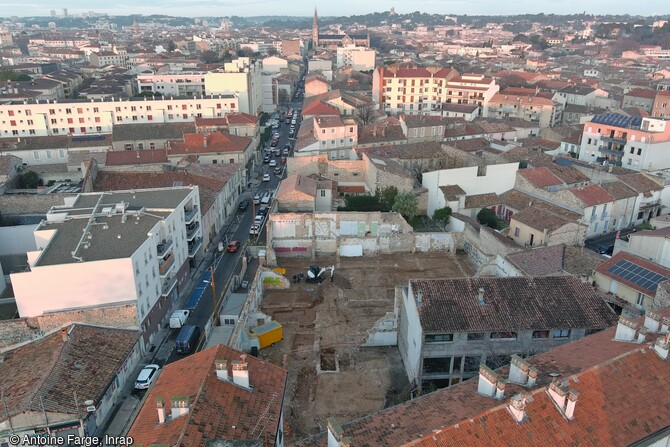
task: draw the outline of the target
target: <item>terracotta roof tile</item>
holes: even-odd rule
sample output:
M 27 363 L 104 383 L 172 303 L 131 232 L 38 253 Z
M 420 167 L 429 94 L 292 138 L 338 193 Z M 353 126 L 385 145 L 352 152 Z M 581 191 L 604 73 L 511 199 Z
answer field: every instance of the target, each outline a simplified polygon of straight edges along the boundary
M 531 206 L 523 210 L 514 214 L 511 218 L 511 220 L 515 220 L 542 232 L 545 230 L 552 232 L 557 230 L 562 227 L 571 223 L 577 223 L 577 219 L 568 219 L 563 216 L 537 206 Z
M 485 194 L 470 195 L 465 198 L 464 208 L 479 208 L 488 207 L 499 204 L 500 202 L 499 196 L 495 193 L 483 193 Z
M 524 178 L 535 187 L 542 189 L 552 186 L 562 185 L 563 181 L 555 175 L 548 169 L 543 167 L 538 168 L 522 169 L 517 171 L 518 175 Z
M 573 188 L 568 190 L 587 207 L 611 202 L 615 201 L 614 197 L 601 187 L 598 185 L 590 185 L 585 187 Z
M 108 386 L 114 379 L 133 349 L 141 335 L 139 331 L 114 329 L 77 324 L 71 327 L 67 343 L 58 331 L 15 349 L 5 352 L 2 367 L 3 396 L 4 407 L 1 418 L 6 418 L 5 409 L 13 415 L 28 411 L 40 412 L 44 410 L 55 413 L 77 414 L 78 405 L 73 396 L 75 390 L 80 399 L 94 401 L 97 407 Z
M 662 190 L 663 186 L 641 173 L 637 173 L 633 174 L 621 175 L 617 178 L 638 193 L 647 193 L 655 191 Z
M 162 164 L 169 163 L 165 149 L 157 149 L 155 150 L 145 150 L 123 151 L 110 151 L 106 152 L 106 160 L 105 165 L 110 166 L 135 165 L 140 164 Z
M 135 445 L 147 446 L 156 444 L 171 445 L 206 446 L 213 439 L 245 441 L 260 440 L 262 446 L 274 446 L 276 434 L 282 409 L 287 373 L 284 369 L 251 356 L 246 357 L 252 390 L 245 389 L 230 382 L 218 379 L 215 372 L 215 360 L 225 360 L 228 364 L 228 375 L 232 378 L 231 361 L 240 359 L 241 352 L 224 345 L 218 345 L 165 366 L 157 381 L 149 393 L 128 435 L 133 437 Z M 171 399 L 175 396 L 189 396 L 190 412 L 185 416 L 158 424 L 156 398 L 163 398 L 167 416 L 171 410 Z
M 172 141 L 167 151 L 168 156 L 175 154 L 226 152 L 243 152 L 253 140 L 247 137 L 234 135 L 221 132 L 213 132 L 208 134 L 194 133 L 188 133 L 183 135 L 183 141 Z

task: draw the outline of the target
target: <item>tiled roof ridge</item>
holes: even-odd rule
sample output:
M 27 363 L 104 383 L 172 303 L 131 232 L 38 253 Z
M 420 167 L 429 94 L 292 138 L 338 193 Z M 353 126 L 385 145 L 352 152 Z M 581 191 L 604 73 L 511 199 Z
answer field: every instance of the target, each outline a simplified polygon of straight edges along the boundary
M 184 420 L 183 426 L 178 437 L 178 441 L 175 445 L 183 445 L 183 439 L 189 427 L 192 418 L 195 412 L 191 410 L 187 412 L 187 416 Z M 190 406 L 191 409 L 195 409 L 201 395 L 203 395 L 204 387 L 207 380 L 207 373 L 203 378 L 198 391 L 195 396 L 193 402 Z
M 55 360 L 52 364 L 48 372 L 41 381 L 40 385 L 36 389 L 35 394 L 32 396 L 25 407 L 31 407 L 39 399 L 46 395 L 53 384 L 50 380 L 55 374 L 58 363 L 65 353 L 66 348 L 69 344 L 66 342 L 61 342 L 58 354 L 55 356 Z M 52 337 L 61 337 L 61 332 L 58 331 L 51 334 Z M 68 330 L 68 334 L 70 333 L 69 326 L 64 326 L 62 329 Z M 47 382 L 51 382 L 49 384 L 49 389 L 47 389 Z M 40 403 L 43 410 L 43 401 Z

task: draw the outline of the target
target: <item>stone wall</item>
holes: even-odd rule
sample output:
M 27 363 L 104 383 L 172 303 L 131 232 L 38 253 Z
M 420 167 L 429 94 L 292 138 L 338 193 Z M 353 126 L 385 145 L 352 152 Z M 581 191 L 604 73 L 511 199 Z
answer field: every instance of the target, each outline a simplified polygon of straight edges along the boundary
M 316 156 L 290 157 L 287 160 L 287 175 L 292 175 L 296 173 L 306 176 L 313 174 L 319 175 L 342 184 L 355 183 L 360 184 L 365 183 L 366 175 L 366 163 L 361 160 L 328 160 L 327 155 L 314 155 Z
M 10 320 L 0 320 L 0 349 L 6 347 L 38 338 L 44 334 L 38 327 L 29 325 L 27 319 L 12 319 Z

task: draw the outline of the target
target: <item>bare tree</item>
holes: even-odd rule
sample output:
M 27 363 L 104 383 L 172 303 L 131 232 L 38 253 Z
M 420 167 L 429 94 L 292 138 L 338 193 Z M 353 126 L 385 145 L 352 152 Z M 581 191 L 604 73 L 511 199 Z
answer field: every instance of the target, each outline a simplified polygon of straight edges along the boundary
M 354 118 L 358 124 L 363 126 L 372 122 L 373 122 L 376 117 L 375 108 L 371 105 L 368 105 L 357 108 L 354 115 Z

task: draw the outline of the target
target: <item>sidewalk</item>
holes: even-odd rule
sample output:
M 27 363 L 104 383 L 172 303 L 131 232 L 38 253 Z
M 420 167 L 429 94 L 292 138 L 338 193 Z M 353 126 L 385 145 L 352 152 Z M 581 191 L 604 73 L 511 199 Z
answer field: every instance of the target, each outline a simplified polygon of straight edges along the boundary
M 164 344 L 170 333 L 169 329 L 163 327 L 157 331 L 153 345 L 155 349 L 146 352 L 136 368 L 129 377 L 120 396 L 121 403 L 116 405 L 104 427 L 99 432 L 112 436 L 125 436 L 132 425 L 139 412 L 149 392 L 134 393 L 135 379 L 144 366 L 152 363 L 157 359 L 168 359 L 164 351 L 168 350 Z M 201 260 L 188 283 L 176 301 L 173 308 L 178 309 L 183 307 L 198 283 L 202 274 L 210 265 L 219 243 L 227 232 L 234 221 L 234 215 L 232 215 L 227 223 L 206 249 Z M 241 195 L 242 196 L 250 190 L 244 190 Z

